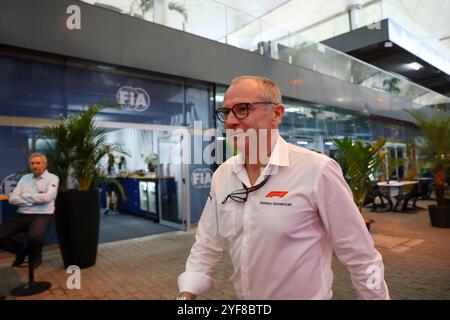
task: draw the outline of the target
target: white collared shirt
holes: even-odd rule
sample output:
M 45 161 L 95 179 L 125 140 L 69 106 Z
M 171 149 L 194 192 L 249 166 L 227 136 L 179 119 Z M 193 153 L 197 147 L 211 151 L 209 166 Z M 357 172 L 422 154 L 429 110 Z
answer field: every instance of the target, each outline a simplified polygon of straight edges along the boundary
M 59 179 L 56 175 L 52 174 L 45 170 L 41 176 L 35 177 L 32 173 L 24 175 L 19 181 L 17 186 L 13 192 L 9 196 L 9 201 L 11 204 L 19 206 L 17 212 L 25 214 L 54 214 L 55 202 L 58 190 Z
M 384 279 L 384 267 L 381 255 L 374 247 L 374 243 L 361 215 L 353 201 L 352 195 L 338 164 L 327 156 L 289 144 L 279 136 L 268 163 L 255 184 L 259 184 L 269 174 L 269 179 L 263 187 L 249 194 L 246 203 L 239 203 L 230 199 L 222 203 L 228 194 L 250 184 L 245 168 L 240 162 L 241 156 L 235 156 L 220 166 L 213 175 L 210 195 L 204 208 L 196 233 L 196 239 L 186 264 L 186 270 L 177 278 L 180 292 L 187 291 L 202 296 L 213 288 L 214 281 L 211 276 L 214 265 L 220 260 L 223 249 L 230 253 L 234 269 L 231 279 L 239 299 L 331 299 L 333 275 L 331 267 L 333 248 L 339 260 L 348 268 L 359 299 L 389 299 L 388 289 Z

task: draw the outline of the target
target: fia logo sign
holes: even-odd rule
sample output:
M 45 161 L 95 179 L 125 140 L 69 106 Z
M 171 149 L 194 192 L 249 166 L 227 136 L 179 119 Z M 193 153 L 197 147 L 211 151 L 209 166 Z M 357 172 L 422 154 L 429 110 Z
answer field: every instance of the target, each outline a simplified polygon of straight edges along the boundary
M 139 88 L 135 88 L 128 86 L 123 86 L 117 91 L 116 96 L 117 103 L 123 106 L 123 109 L 128 110 L 142 112 L 147 110 L 150 105 L 150 98 L 148 94 L 145 89 Z
M 205 188 L 210 188 L 212 177 L 213 171 L 207 168 L 202 168 L 204 169 L 195 169 L 191 174 L 191 182 L 194 187 L 194 188 L 198 189 Z

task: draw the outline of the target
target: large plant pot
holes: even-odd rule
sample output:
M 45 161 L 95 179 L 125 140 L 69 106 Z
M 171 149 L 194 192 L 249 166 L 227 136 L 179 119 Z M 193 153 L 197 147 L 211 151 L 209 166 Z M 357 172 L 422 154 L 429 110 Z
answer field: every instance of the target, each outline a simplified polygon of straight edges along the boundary
M 430 216 L 430 218 L 432 226 L 437 227 L 446 228 L 450 228 L 450 206 L 447 206 L 439 207 L 435 205 L 429 205 L 428 208 Z
M 55 217 L 55 222 L 60 249 L 65 268 L 71 265 L 77 265 L 80 269 L 89 267 L 95 265 L 96 261 L 99 236 L 100 212 L 100 194 L 97 189 L 86 191 L 70 191 L 60 192 L 56 200 Z

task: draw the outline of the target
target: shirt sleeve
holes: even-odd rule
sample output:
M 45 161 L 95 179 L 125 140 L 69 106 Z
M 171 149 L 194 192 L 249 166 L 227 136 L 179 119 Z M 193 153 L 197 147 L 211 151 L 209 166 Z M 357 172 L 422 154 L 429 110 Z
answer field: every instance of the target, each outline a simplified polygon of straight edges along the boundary
M 358 299 L 390 299 L 388 289 L 384 277 L 384 266 L 381 254 L 375 249 L 373 240 L 366 226 L 363 218 L 357 207 L 354 203 L 352 193 L 342 174 L 341 168 L 338 163 L 330 159 L 323 168 L 316 181 L 314 186 L 317 204 L 322 221 L 330 237 L 332 245 L 338 259 L 349 271 L 351 275 L 352 283 L 358 295 Z
M 214 280 L 211 276 L 214 267 L 221 258 L 223 250 L 223 246 L 217 231 L 217 223 L 216 216 L 217 204 L 215 196 L 213 194 L 213 188 L 211 185 L 211 192 L 207 199 L 205 206 L 198 224 L 195 238 L 195 242 L 192 248 L 186 264 L 186 270 L 178 278 L 178 282 L 179 292 L 187 291 L 199 296 L 206 294 L 210 290 L 214 287 Z
M 23 178 L 21 178 L 18 183 L 14 191 L 9 194 L 9 203 L 13 205 L 20 206 L 30 206 L 34 205 L 31 202 L 27 201 L 22 197 L 23 187 Z
M 55 200 L 57 195 L 58 191 L 59 178 L 56 176 L 52 176 L 48 184 L 47 190 L 37 193 L 24 193 L 22 196 L 24 200 L 33 204 L 47 203 Z

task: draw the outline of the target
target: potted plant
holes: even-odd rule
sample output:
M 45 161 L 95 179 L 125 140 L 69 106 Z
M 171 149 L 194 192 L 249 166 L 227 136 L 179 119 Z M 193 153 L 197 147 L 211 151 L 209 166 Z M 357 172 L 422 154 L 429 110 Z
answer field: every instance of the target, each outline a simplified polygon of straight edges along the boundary
M 64 118 L 56 125 L 44 127 L 40 134 L 40 138 L 46 139 L 47 145 L 46 153 L 48 157 L 50 171 L 58 175 L 60 179 L 60 191 L 56 200 L 55 215 L 55 222 L 60 249 L 64 264 L 66 268 L 71 265 L 76 265 L 83 269 L 95 264 L 96 260 L 99 234 L 100 204 L 100 193 L 96 185 L 102 181 L 97 166 L 102 158 L 115 152 L 122 153 L 123 151 L 120 145 L 107 143 L 105 130 L 95 125 L 94 117 L 97 113 L 106 108 L 120 108 L 120 106 L 92 106 L 86 112 L 74 114 Z M 77 185 L 76 189 L 70 188 L 74 179 Z M 124 192 L 119 183 L 119 191 Z
M 419 128 L 420 128 L 424 138 L 423 142 L 419 147 L 420 154 L 425 158 L 428 165 L 432 170 L 434 174 L 434 186 L 437 204 L 428 206 L 429 213 L 432 226 L 439 227 L 450 227 L 450 206 L 446 201 L 445 197 L 446 175 L 450 166 L 450 112 L 443 110 L 437 110 L 431 116 L 427 116 L 423 113 L 418 111 L 408 111 L 415 119 Z
M 382 163 L 384 155 L 381 151 L 386 141 L 384 138 L 380 138 L 372 145 L 369 144 L 365 145 L 360 141 L 353 142 L 351 138 L 346 137 L 342 140 L 334 139 L 334 145 L 336 149 L 336 159 L 342 168 L 344 177 L 350 188 L 353 194 L 353 200 L 361 213 L 364 205 L 367 194 L 372 190 L 373 186 L 370 177 L 375 175 L 379 167 Z M 370 231 L 370 224 L 374 222 L 373 220 L 364 219 L 367 227 Z
M 146 163 L 148 169 L 151 174 L 155 174 L 157 170 L 158 164 L 158 155 L 152 152 L 151 152 L 147 154 L 146 155 L 142 154 L 141 155 Z

